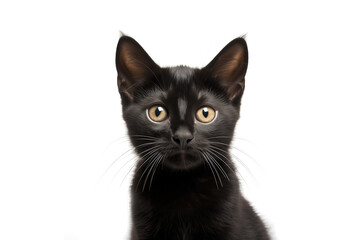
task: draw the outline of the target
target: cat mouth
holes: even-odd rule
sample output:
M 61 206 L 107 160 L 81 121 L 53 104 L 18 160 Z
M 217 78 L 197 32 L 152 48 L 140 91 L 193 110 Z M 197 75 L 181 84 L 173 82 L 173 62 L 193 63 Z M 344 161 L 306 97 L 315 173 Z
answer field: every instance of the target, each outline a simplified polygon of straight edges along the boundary
M 164 163 L 171 168 L 176 169 L 189 169 L 199 165 L 200 159 L 199 154 L 198 154 L 192 150 L 177 150 L 168 155 L 167 159 Z
M 196 154 L 191 150 L 176 150 L 178 151 L 174 151 L 167 156 L 171 157 L 178 156 L 184 158 L 182 157 L 191 156 L 195 156 Z

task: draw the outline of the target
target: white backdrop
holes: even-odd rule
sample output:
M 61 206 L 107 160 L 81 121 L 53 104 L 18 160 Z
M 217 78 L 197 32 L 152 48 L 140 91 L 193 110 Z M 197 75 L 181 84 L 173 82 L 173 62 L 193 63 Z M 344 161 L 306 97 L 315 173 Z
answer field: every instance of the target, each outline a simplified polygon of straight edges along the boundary
M 359 13 L 356 1 L 224 1 L 216 3 L 209 1 L 76 1 L 0 1 L 0 239 L 35 239 L 96 240 L 127 239 L 129 227 L 129 187 L 133 162 L 127 139 L 116 82 L 115 49 L 121 31 L 135 38 L 160 66 L 184 64 L 196 67 L 203 67 L 232 39 L 247 33 L 250 60 L 244 97 L 234 145 L 245 153 L 233 148 L 233 153 L 244 161 L 252 173 L 239 166 L 243 179 L 242 189 L 270 228 L 274 239 L 292 240 L 331 239 L 360 239 L 359 227 L 360 201 L 359 187 L 360 135 L 359 57 L 360 53 Z M 124 154 L 115 164 L 111 164 L 120 154 Z

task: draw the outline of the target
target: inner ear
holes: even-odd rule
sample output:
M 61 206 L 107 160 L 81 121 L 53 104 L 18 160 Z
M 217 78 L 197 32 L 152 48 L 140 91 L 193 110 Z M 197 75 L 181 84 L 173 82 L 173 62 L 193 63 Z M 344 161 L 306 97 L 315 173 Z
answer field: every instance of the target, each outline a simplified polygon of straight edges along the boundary
M 120 61 L 119 63 L 122 68 L 121 69 L 126 76 L 132 80 L 136 80 L 140 78 L 145 77 L 148 71 L 146 65 L 146 59 L 140 59 L 142 58 L 141 53 L 136 47 L 128 42 L 126 42 L 121 46 L 122 48 L 120 52 L 119 50 L 119 57 Z
M 142 47 L 135 40 L 130 37 L 126 36 L 122 36 L 119 40 L 116 53 L 116 64 L 118 75 L 118 86 L 120 94 L 125 94 L 128 98 L 133 99 L 133 93 L 137 85 L 141 84 L 148 78 L 153 75 L 157 72 L 159 68 Z
M 240 99 L 244 90 L 245 86 L 245 76 L 247 68 L 248 62 L 248 55 L 247 44 L 243 38 L 237 38 L 232 41 L 220 51 L 218 55 L 205 67 L 211 74 L 214 78 L 218 79 L 221 83 L 226 89 L 230 100 L 232 101 L 235 99 Z
M 243 70 L 245 57 L 244 54 L 244 50 L 238 46 L 234 45 L 236 46 L 233 46 L 229 49 L 222 55 L 220 57 L 215 68 L 218 71 L 214 74 L 216 74 L 222 79 L 231 83 L 232 83 L 237 80 L 236 78 Z

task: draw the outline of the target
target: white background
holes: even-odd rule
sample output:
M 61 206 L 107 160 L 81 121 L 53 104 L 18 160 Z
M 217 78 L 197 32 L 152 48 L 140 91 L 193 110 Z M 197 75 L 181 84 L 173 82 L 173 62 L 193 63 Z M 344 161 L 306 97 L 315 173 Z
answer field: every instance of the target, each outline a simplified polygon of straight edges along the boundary
M 251 173 L 239 165 L 243 179 L 242 190 L 269 226 L 274 239 L 292 240 L 315 239 L 360 239 L 359 226 L 360 206 L 359 182 L 360 90 L 359 58 L 360 54 L 359 9 L 355 1 L 244 1 L 215 3 L 211 1 L 96 1 L 0 1 L 0 239 L 64 239 L 68 240 L 93 239 L 127 239 L 129 224 L 129 200 L 128 189 L 132 173 L 126 176 L 134 161 L 127 140 L 116 83 L 115 48 L 121 31 L 135 38 L 148 52 L 157 63 L 163 66 L 182 64 L 197 67 L 205 66 L 231 39 L 247 33 L 250 59 L 245 93 L 234 145 L 247 154 L 232 150 L 247 165 Z M 110 165 L 122 153 L 122 159 Z

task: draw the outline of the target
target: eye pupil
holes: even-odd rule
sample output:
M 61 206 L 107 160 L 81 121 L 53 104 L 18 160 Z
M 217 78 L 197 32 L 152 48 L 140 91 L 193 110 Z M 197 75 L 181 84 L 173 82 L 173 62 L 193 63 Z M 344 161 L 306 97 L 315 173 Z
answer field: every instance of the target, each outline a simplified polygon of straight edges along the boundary
M 161 112 L 163 111 L 162 107 L 157 107 L 155 111 L 155 113 L 156 117 L 160 116 Z
M 204 108 L 202 112 L 203 115 L 206 119 L 208 117 L 209 113 L 208 109 L 206 108 Z

